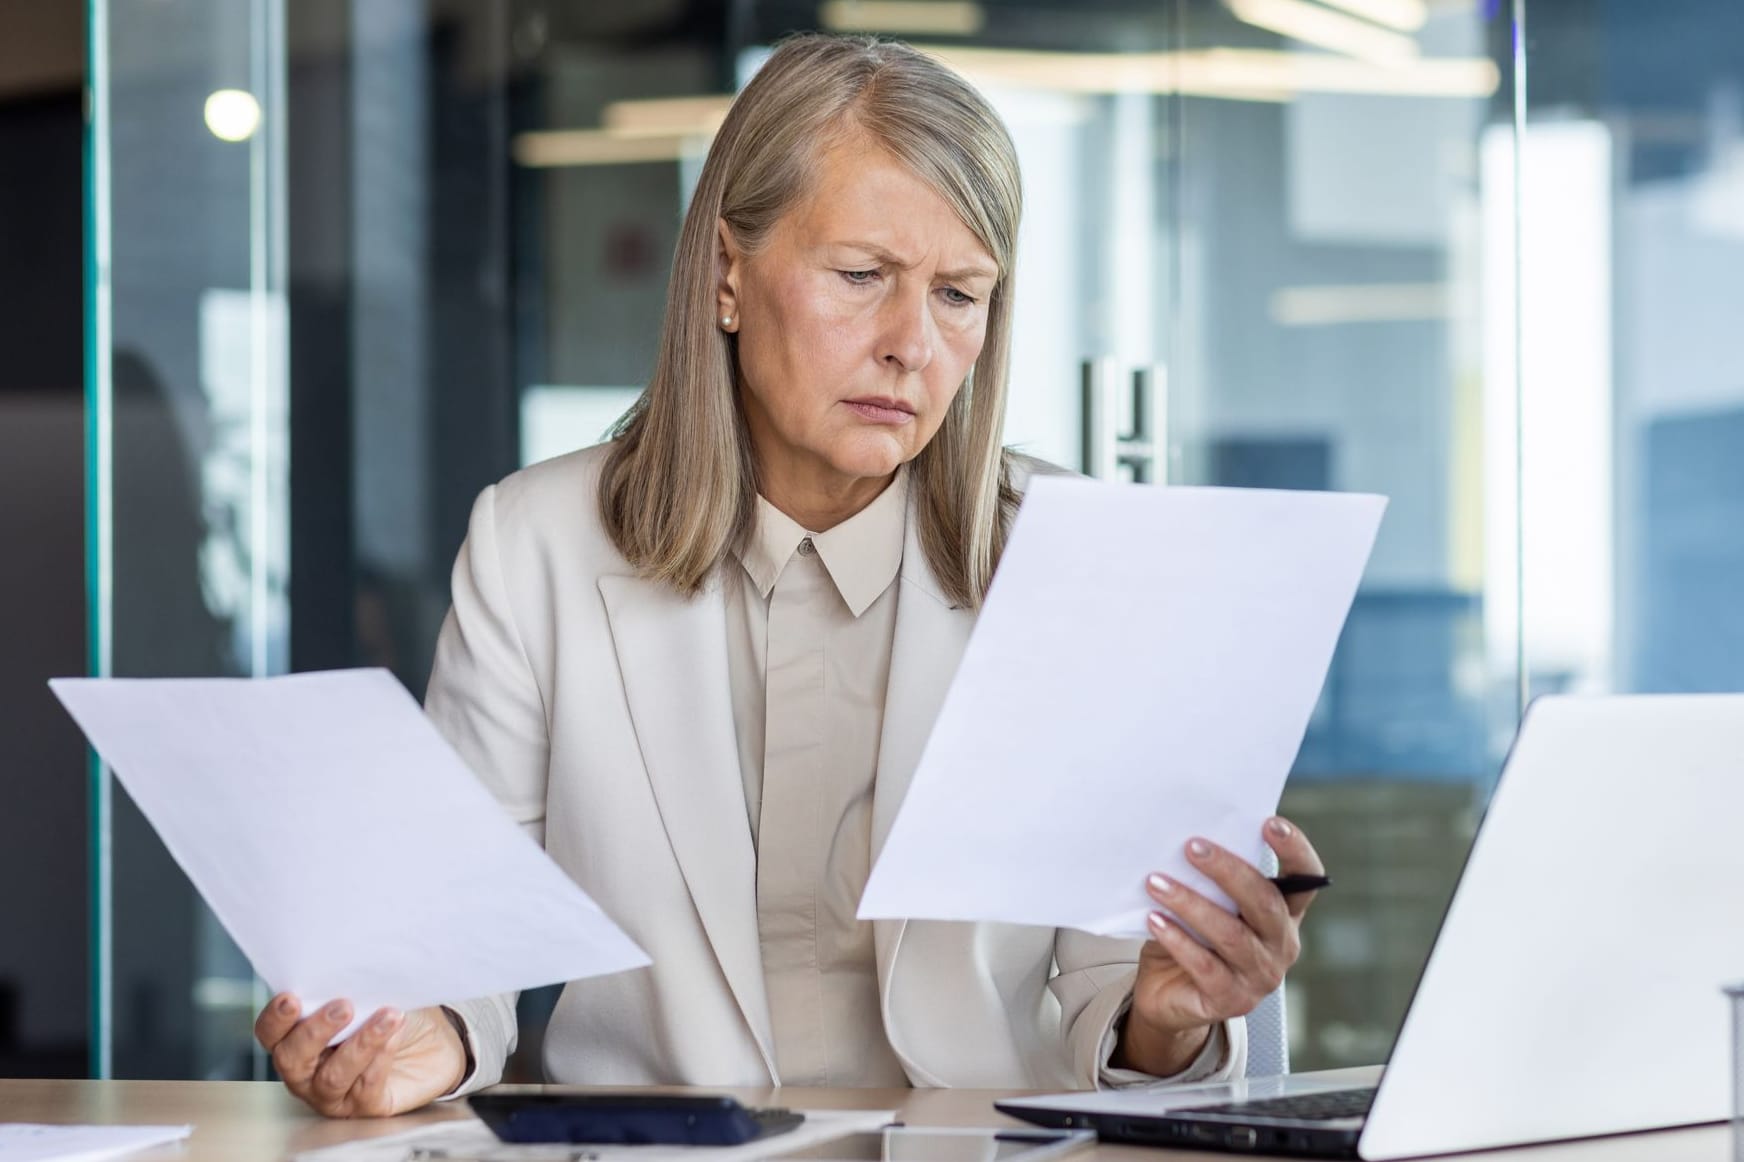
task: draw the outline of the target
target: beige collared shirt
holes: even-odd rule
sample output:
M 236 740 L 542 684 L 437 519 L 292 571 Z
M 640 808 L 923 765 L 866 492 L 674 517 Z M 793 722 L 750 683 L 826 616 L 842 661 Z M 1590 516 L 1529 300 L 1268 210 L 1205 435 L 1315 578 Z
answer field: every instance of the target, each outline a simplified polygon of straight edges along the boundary
M 787 1085 L 901 1086 L 908 1080 L 886 1037 L 880 1007 L 871 924 L 854 918 L 870 870 L 872 801 L 892 648 L 907 512 L 905 469 L 865 510 L 825 533 L 812 534 L 759 496 L 755 531 L 740 551 L 726 591 L 729 668 L 747 808 L 757 855 L 758 924 L 780 1082 Z
M 854 918 L 870 871 L 872 801 L 891 660 L 908 506 L 906 467 L 870 506 L 828 532 L 813 535 L 760 496 L 754 532 L 737 556 L 726 590 L 729 673 L 748 819 L 757 853 L 757 903 L 759 934 L 780 1085 L 891 1086 L 909 1084 L 883 1028 L 871 924 Z M 1227 1054 L 1227 1038 L 1218 1025 L 1198 1059 L 1172 1080 L 1191 1083 L 1215 1073 Z M 1106 1087 L 1150 1083 L 1156 1078 L 1107 1066 L 1116 1041 L 1112 1029 L 1104 1037 L 1098 1081 Z

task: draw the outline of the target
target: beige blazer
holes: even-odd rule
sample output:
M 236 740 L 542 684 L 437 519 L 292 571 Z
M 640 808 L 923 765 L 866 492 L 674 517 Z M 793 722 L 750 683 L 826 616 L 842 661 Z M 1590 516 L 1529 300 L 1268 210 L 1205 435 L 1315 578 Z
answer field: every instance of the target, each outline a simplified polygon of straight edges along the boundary
M 544 1066 L 552 1082 L 766 1086 L 778 1082 L 759 947 L 753 854 L 730 702 L 724 604 L 718 585 L 692 600 L 635 575 L 601 528 L 595 496 L 604 449 L 595 447 L 519 471 L 479 496 L 453 574 L 453 605 L 441 633 L 426 705 L 431 717 L 509 812 L 652 958 L 652 967 L 568 984 L 547 1029 Z M 1133 982 L 1139 942 L 999 924 L 881 921 L 874 926 L 879 984 L 887 1036 L 914 1085 L 999 1088 L 1094 1087 Z M 953 607 L 939 592 L 909 522 L 874 802 L 873 852 L 886 837 L 974 623 L 973 611 Z M 460 1003 L 479 1065 L 462 1093 L 496 1081 L 517 1037 L 513 995 Z M 1234 1020 L 1218 1078 L 1240 1075 L 1245 1058 L 1245 1026 Z

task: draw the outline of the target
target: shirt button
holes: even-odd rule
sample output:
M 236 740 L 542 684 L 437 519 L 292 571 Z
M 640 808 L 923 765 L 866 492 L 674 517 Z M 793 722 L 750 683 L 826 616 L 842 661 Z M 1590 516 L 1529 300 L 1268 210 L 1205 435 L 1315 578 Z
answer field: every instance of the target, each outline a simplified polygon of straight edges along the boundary
M 815 553 L 815 547 L 811 538 L 807 537 L 802 540 L 798 547 L 798 551 L 801 556 L 810 557 Z

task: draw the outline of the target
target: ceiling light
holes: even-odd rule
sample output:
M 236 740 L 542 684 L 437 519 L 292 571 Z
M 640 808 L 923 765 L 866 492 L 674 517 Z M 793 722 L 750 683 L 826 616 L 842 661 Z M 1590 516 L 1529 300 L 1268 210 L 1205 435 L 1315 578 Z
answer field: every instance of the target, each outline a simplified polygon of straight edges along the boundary
M 1412 38 L 1302 0 L 1224 0 L 1232 13 L 1245 22 L 1300 42 L 1381 64 L 1401 64 L 1420 56 L 1419 46 Z
M 1089 95 L 1129 92 L 1282 103 L 1308 92 L 1487 100 L 1501 83 L 1496 64 L 1482 57 L 1419 58 L 1391 67 L 1341 56 L 1273 50 L 1215 48 L 1171 53 L 1066 53 L 915 44 L 979 84 Z M 605 110 L 607 128 L 526 132 L 514 137 L 512 152 L 517 164 L 530 167 L 582 166 L 671 161 L 702 155 L 732 100 L 728 95 L 617 102 Z
M 1285 287 L 1274 292 L 1270 301 L 1270 316 L 1277 325 L 1294 327 L 1386 322 L 1425 321 L 1445 321 L 1453 310 L 1450 288 L 1445 283 L 1400 283 L 1394 284 L 1339 285 Z
M 1422 28 L 1427 21 L 1429 13 L 1426 0 L 1320 0 L 1327 6 L 1340 9 L 1373 22 L 1406 32 L 1414 32 Z
M 246 91 L 226 89 L 213 92 L 206 100 L 204 107 L 204 120 L 210 132 L 219 139 L 229 142 L 242 142 L 253 136 L 262 121 L 262 110 L 256 98 Z
M 1500 75 L 1494 61 L 1481 57 L 1418 58 L 1392 67 L 1338 56 L 1285 51 L 1214 49 L 1205 51 L 1198 62 L 1204 87 L 1213 95 L 1217 86 L 1242 87 L 1279 86 L 1293 93 L 1331 93 L 1487 99 L 1499 89 Z
M 1048 52 L 916 44 L 974 81 L 988 84 L 1089 94 L 1139 92 L 1254 100 L 1286 100 L 1303 93 L 1338 93 L 1455 98 L 1488 98 L 1497 91 L 1500 79 L 1496 64 L 1483 57 L 1417 58 L 1395 66 L 1383 66 L 1346 57 L 1277 50 L 1216 48 L 1178 52 L 1113 54 Z
M 603 126 L 614 134 L 632 136 L 687 134 L 713 135 L 719 129 L 734 98 L 729 94 L 617 101 L 607 105 L 602 118 Z
M 516 135 L 511 142 L 511 154 L 518 165 L 533 168 L 672 162 L 694 153 L 706 152 L 707 138 L 692 134 L 625 136 L 604 129 L 524 132 Z
M 985 24 L 985 12 L 980 4 L 961 0 L 827 0 L 819 6 L 819 21 L 824 28 L 836 32 L 878 33 L 916 35 L 969 36 L 979 33 Z

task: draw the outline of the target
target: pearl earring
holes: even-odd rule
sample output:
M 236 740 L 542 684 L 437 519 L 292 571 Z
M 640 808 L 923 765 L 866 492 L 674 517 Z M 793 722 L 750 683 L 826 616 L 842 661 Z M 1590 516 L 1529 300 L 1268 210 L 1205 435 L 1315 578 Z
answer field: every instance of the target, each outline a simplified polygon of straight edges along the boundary
M 730 327 L 733 321 L 733 316 L 729 315 L 723 315 L 721 318 L 721 326 L 724 328 Z

